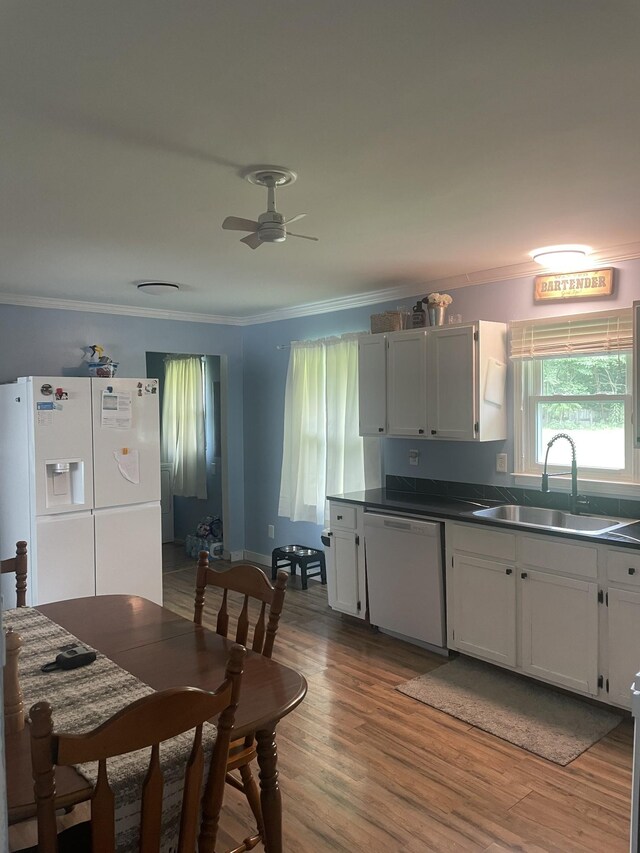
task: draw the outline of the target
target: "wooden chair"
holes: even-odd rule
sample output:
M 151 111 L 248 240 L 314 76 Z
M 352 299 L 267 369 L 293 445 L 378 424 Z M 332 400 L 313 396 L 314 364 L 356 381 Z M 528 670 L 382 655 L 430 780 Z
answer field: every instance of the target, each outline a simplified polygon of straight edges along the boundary
M 27 577 L 27 542 L 21 540 L 16 543 L 16 556 L 0 561 L 0 574 L 11 573 L 16 573 L 16 591 L 17 607 L 26 607 Z
M 148 853 L 159 851 L 161 839 L 163 778 L 159 760 L 159 743 L 195 728 L 195 735 L 185 774 L 178 853 L 194 853 L 198 833 L 198 814 L 202 801 L 202 816 L 197 847 L 200 853 L 214 853 L 220 809 L 222 804 L 230 739 L 240 688 L 245 649 L 239 645 L 233 645 L 222 685 L 213 693 L 190 687 L 172 688 L 137 700 L 92 731 L 85 734 L 53 733 L 50 704 L 41 701 L 31 708 L 31 748 L 37 815 L 39 853 L 56 853 L 58 849 L 55 814 L 55 766 L 98 761 L 98 778 L 91 802 L 91 853 L 115 853 L 114 800 L 107 776 L 106 759 L 152 746 L 151 758 L 143 786 L 140 831 L 140 849 Z M 218 728 L 203 799 L 201 794 L 204 760 L 202 745 L 202 723 L 219 714 Z M 68 846 L 76 853 L 81 849 L 77 843 Z
M 249 563 L 236 563 L 223 572 L 210 569 L 208 552 L 202 550 L 199 554 L 195 601 L 194 622 L 200 626 L 202 622 L 206 586 L 210 586 L 222 590 L 222 600 L 217 614 L 216 633 L 228 637 L 229 624 L 228 591 L 236 592 L 243 597 L 242 607 L 236 623 L 235 642 L 247 645 L 250 626 L 249 603 L 251 599 L 259 604 L 259 614 L 253 630 L 252 650 L 271 659 L 275 639 L 283 606 L 287 582 L 287 574 L 283 571 L 278 572 L 275 587 L 271 584 L 264 572 L 256 565 Z M 259 791 L 250 766 L 256 755 L 255 738 L 253 734 L 232 742 L 227 767 L 227 783 L 243 793 L 247 799 L 257 824 L 257 833 L 245 839 L 232 853 L 240 853 L 253 849 L 264 836 L 263 822 Z M 240 780 L 231 773 L 235 770 L 240 772 Z

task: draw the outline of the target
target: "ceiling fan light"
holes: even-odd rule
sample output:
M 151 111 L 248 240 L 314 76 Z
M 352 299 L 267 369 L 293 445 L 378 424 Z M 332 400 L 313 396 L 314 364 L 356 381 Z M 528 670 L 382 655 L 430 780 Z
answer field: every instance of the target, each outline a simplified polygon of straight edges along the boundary
M 286 232 L 284 227 L 269 227 L 261 226 L 258 233 L 261 241 L 264 242 L 283 242 L 286 238 Z
M 561 271 L 562 270 L 574 270 L 585 264 L 588 256 L 592 251 L 591 247 L 585 245 L 573 244 L 560 245 L 543 247 L 534 250 L 530 252 L 530 257 L 537 263 L 549 269 Z
M 175 283 L 153 280 L 136 282 L 137 289 L 147 295 L 158 296 L 175 293 L 180 290 L 180 286 Z

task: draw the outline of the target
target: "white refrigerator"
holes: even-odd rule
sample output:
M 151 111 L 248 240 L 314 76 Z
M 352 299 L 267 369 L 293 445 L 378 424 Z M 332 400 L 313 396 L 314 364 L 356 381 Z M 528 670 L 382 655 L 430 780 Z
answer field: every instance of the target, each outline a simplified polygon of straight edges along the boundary
M 16 540 L 27 539 L 29 559 L 28 603 L 34 605 L 70 598 L 106 594 L 133 594 L 162 604 L 162 573 L 158 383 L 153 379 L 54 377 L 24 377 L 0 387 L 0 558 L 13 555 Z M 15 593 L 9 575 L 1 579 L 5 608 L 15 605 Z

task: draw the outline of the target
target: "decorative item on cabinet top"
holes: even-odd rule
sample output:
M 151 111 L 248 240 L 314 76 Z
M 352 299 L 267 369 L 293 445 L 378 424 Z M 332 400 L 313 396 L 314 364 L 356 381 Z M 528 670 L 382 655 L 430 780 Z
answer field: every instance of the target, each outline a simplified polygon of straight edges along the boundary
M 399 310 L 394 311 L 388 311 L 381 313 L 370 315 L 371 333 L 378 333 L 394 331 L 398 331 L 403 329 L 403 312 Z
M 428 308 L 429 320 L 431 326 L 439 326 L 444 325 L 447 307 L 453 302 L 452 297 L 448 294 L 435 292 L 428 295 L 426 298 Z

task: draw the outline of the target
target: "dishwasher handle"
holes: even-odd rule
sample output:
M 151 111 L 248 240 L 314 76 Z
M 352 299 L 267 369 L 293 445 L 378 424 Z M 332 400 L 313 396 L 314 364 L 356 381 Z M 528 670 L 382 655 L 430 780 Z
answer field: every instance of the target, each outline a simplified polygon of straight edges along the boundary
M 404 530 L 412 530 L 412 522 L 408 521 L 404 521 L 396 519 L 385 519 L 383 526 L 386 528 L 390 528 Z
M 381 530 L 398 531 L 416 535 L 438 537 L 442 526 L 441 522 L 424 521 L 413 518 L 404 518 L 401 516 L 388 516 L 380 514 L 370 513 L 365 513 L 364 518 L 364 524 L 365 530 Z

